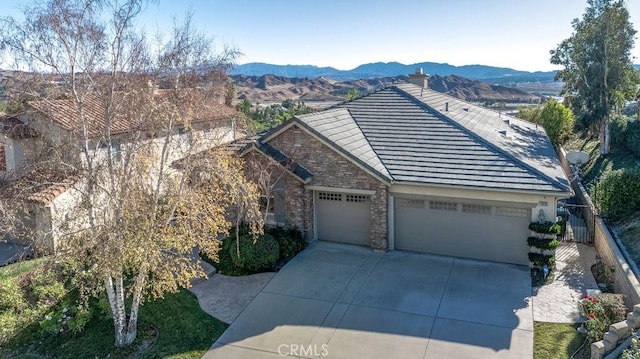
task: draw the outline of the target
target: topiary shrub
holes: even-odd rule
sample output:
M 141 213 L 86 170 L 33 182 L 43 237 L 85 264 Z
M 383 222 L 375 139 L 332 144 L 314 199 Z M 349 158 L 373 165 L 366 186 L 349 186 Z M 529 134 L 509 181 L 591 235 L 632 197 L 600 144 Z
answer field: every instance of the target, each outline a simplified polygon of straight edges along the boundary
M 277 238 L 280 246 L 280 259 L 288 259 L 294 256 L 301 251 L 306 247 L 306 241 L 300 230 L 296 228 L 290 228 L 285 231 L 282 237 Z
M 542 250 L 554 250 L 559 246 L 560 242 L 556 239 L 550 239 L 534 237 L 528 237 L 527 242 L 528 246 L 536 248 Z
M 551 255 L 546 255 L 538 253 L 529 253 L 528 256 L 530 261 L 534 267 L 538 267 L 541 268 L 546 265 L 550 270 L 554 269 L 555 267 L 556 260 L 555 256 Z
M 532 231 L 540 234 L 559 235 L 561 232 L 561 227 L 559 223 L 555 222 L 545 222 L 541 223 L 537 222 L 532 222 L 528 228 Z
M 275 267 L 279 257 L 279 245 L 273 236 L 266 234 L 256 237 L 247 234 L 240 237 L 239 244 L 239 254 L 235 245 L 231 245 L 228 252 L 234 264 L 239 267 L 255 273 L 271 270 Z

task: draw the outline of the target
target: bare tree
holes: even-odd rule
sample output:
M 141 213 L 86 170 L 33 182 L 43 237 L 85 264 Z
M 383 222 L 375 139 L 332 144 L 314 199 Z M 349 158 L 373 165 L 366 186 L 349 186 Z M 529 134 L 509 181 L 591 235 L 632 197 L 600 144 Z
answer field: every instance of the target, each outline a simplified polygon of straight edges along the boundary
M 55 79 L 54 89 L 35 86 L 23 93 L 31 99 L 25 109 L 51 119 L 64 112 L 67 128 L 50 148 L 63 150 L 48 156 L 47 163 L 54 168 L 67 168 L 82 174 L 83 181 L 76 188 L 80 201 L 69 213 L 59 255 L 72 258 L 79 272 L 85 273 L 83 293 L 107 295 L 115 328 L 115 345 L 121 347 L 131 344 L 137 336 L 138 307 L 147 296 L 160 297 L 166 292 L 189 286 L 191 278 L 206 275 L 190 255 L 196 246 L 213 257 L 217 249 L 216 236 L 229 231 L 228 208 L 243 208 L 242 219 L 260 225 L 257 188 L 244 178 L 241 162 L 225 151 L 208 151 L 206 156 L 192 156 L 207 145 L 196 133 L 201 122 L 215 117 L 228 85 L 226 71 L 240 53 L 230 47 L 216 53 L 211 41 L 195 30 L 188 16 L 183 23 L 177 22 L 166 40 L 159 34 L 153 42 L 135 29 L 135 19 L 147 4 L 145 0 L 45 0 L 25 9 L 23 19 L 5 18 L 1 20 L 1 42 L 3 49 L 9 50 L 16 63 L 33 77 Z M 179 172 L 171 164 L 178 158 L 183 158 Z

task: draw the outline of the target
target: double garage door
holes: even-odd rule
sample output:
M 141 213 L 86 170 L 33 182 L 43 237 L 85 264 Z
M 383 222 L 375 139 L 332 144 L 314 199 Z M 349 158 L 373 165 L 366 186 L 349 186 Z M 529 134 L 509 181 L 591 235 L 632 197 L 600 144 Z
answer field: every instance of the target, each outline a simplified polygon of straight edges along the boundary
M 423 252 L 525 265 L 529 263 L 527 255 L 529 251 L 526 240 L 530 233 L 528 227 L 531 220 L 531 208 L 487 202 L 474 203 L 445 199 L 424 199 L 396 198 L 394 210 L 394 249 Z M 369 246 L 371 242 L 370 234 L 371 224 L 370 195 L 316 191 L 314 200 L 316 232 L 316 239 Z
M 424 252 L 494 261 L 521 264 L 529 264 L 527 255 L 529 251 L 526 240 L 529 235 L 528 226 L 531 220 L 531 208 L 485 203 L 463 203 L 453 200 L 440 200 L 395 198 L 395 249 Z

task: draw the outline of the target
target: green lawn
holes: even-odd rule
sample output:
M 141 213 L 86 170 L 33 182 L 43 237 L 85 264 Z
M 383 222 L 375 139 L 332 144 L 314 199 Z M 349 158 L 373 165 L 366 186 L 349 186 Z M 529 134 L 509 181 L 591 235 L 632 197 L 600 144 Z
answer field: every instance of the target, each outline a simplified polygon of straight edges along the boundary
M 0 343 L 0 357 L 30 358 L 35 357 L 60 358 L 87 358 L 91 357 L 132 358 L 200 358 L 211 345 L 226 329 L 227 325 L 202 311 L 195 296 L 186 289 L 176 293 L 168 294 L 162 299 L 145 303 L 140 310 L 137 341 L 127 350 L 118 350 L 113 346 L 114 336 L 112 319 L 99 314 L 96 306 L 96 313 L 81 333 L 75 334 L 68 332 L 58 335 L 41 334 L 37 320 L 32 321 L 7 343 Z M 6 280 L 26 272 L 28 267 L 36 267 L 40 262 L 30 261 L 23 264 L 16 264 L 0 268 L 0 285 Z
M 576 330 L 577 325 L 573 324 L 555 323 L 548 323 L 534 322 L 534 359 L 565 359 L 570 357 L 585 342 L 586 334 L 581 334 Z M 590 352 L 588 348 L 583 348 L 575 358 L 578 359 L 586 359 L 590 357 Z

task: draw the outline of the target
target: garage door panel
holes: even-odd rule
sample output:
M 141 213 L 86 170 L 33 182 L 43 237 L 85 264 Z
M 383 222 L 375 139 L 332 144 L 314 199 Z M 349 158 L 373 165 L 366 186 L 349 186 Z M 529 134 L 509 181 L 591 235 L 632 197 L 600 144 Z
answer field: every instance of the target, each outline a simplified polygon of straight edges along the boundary
M 342 193 L 322 192 L 317 192 L 315 196 L 315 211 L 317 236 L 319 240 L 323 240 L 363 245 L 370 245 L 370 201 L 368 196 Z
M 529 234 L 528 227 L 530 220 L 530 208 L 514 208 L 494 207 L 489 204 L 467 204 L 437 201 L 430 203 L 426 200 L 424 206 L 416 208 L 411 208 L 406 200 L 399 199 L 395 207 L 395 249 L 416 251 L 520 264 L 528 264 L 526 239 Z

